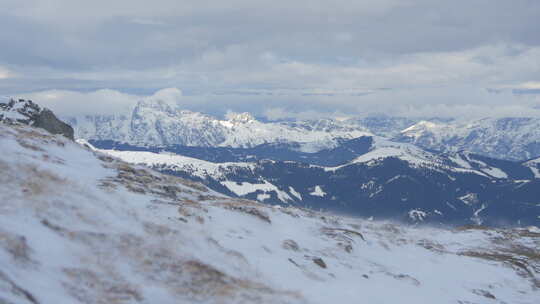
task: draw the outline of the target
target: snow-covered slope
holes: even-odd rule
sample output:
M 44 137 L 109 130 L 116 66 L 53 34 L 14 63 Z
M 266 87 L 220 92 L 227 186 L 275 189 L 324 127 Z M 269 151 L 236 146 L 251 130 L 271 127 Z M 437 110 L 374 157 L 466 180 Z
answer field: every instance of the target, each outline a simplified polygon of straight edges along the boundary
M 536 158 L 528 161 L 524 163 L 524 165 L 530 168 L 536 178 L 540 178 L 540 158 Z
M 412 167 L 421 167 L 451 171 L 472 173 L 483 176 L 495 178 L 508 178 L 507 174 L 500 168 L 494 167 L 475 159 L 473 155 L 467 152 L 444 154 L 429 152 L 411 144 L 393 142 L 377 136 L 371 136 L 372 142 L 369 151 L 342 165 L 335 167 L 314 166 L 329 171 L 334 171 L 358 163 L 372 164 L 388 158 L 397 158 L 407 162 Z M 166 152 L 156 153 L 145 151 L 120 151 L 103 149 L 102 152 L 120 158 L 129 163 L 146 165 L 158 169 L 177 171 L 184 171 L 201 178 L 210 177 L 217 179 L 221 179 L 225 177 L 224 173 L 228 173 L 239 168 L 247 168 L 252 171 L 257 164 L 254 162 L 232 162 L 216 163 Z
M 416 223 L 448 224 L 457 225 L 476 223 L 495 225 L 540 225 L 539 191 L 540 185 L 536 167 L 515 162 L 492 159 L 464 152 L 445 154 L 429 152 L 407 143 L 397 143 L 373 136 L 372 149 L 345 164 L 329 167 L 294 161 L 263 160 L 252 162 L 233 162 L 215 163 L 165 152 L 100 150 L 134 164 L 145 165 L 165 173 L 200 181 L 217 191 L 244 198 L 254 199 L 264 203 L 302 206 L 379 219 L 391 218 Z
M 540 155 L 540 118 L 487 118 L 479 120 L 468 121 L 464 120 L 457 120 L 446 123 L 438 122 L 422 121 L 403 130 L 396 140 L 410 142 L 428 148 L 446 152 L 464 150 L 491 157 L 503 159 L 518 160 L 529 159 Z
M 126 151 L 104 150 L 98 150 L 107 154 L 121 159 L 129 163 L 145 165 L 156 169 L 179 170 L 188 172 L 194 176 L 204 178 L 208 176 L 215 178 L 223 178 L 225 172 L 230 172 L 231 168 L 245 168 L 250 170 L 257 164 L 248 162 L 220 163 L 214 163 L 206 161 L 174 154 L 170 153 L 157 153 L 142 151 Z
M 0 202 L 0 303 L 7 303 L 346 303 L 367 300 L 372 303 L 535 303 L 538 298 L 540 260 L 537 252 L 540 234 L 538 228 L 514 230 L 470 229 L 449 230 L 403 227 L 394 224 L 334 216 L 292 208 L 276 208 L 242 200 L 226 198 L 198 184 L 125 163 L 85 148 L 64 138 L 26 127 L 10 127 L 0 124 Z
M 74 127 L 76 137 L 88 140 L 107 140 L 149 147 L 174 145 L 210 147 L 214 146 L 229 147 L 252 147 L 260 144 L 281 142 L 294 143 L 301 143 L 300 149 L 304 151 L 317 151 L 322 149 L 336 146 L 338 139 L 350 139 L 370 134 L 363 129 L 353 124 L 341 124 L 332 120 L 323 120 L 311 122 L 307 124 L 275 123 L 264 123 L 256 120 L 248 113 L 237 114 L 226 120 L 222 120 L 200 113 L 182 110 L 176 105 L 157 100 L 146 100 L 140 102 L 130 111 L 122 115 L 70 117 L 65 119 Z

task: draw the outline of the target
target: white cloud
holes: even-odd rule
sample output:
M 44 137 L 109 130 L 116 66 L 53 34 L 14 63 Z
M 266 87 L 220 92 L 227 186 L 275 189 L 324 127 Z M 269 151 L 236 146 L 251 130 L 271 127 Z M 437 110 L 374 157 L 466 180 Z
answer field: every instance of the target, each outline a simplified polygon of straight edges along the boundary
M 515 86 L 514 87 L 514 88 L 525 89 L 535 90 L 536 89 L 540 89 L 540 81 L 530 81 L 522 83 L 521 83 Z
M 330 118 L 338 120 L 342 120 L 354 117 L 356 113 L 348 113 L 346 114 L 340 111 L 326 112 L 322 111 L 308 110 L 309 111 L 292 112 L 282 108 L 276 107 L 278 108 L 268 108 L 264 110 L 263 114 L 267 119 L 272 120 L 292 119 L 303 120 L 308 120 L 326 118 Z
M 183 109 L 203 112 L 219 116 L 229 116 L 236 113 L 249 112 L 256 116 L 264 116 L 271 120 L 297 118 L 295 119 L 339 118 L 383 114 L 393 116 L 426 117 L 462 117 L 471 118 L 511 116 L 520 117 L 540 117 L 540 94 L 516 95 L 511 89 L 502 89 L 494 93 L 486 89 L 481 89 L 471 86 L 381 90 L 364 95 L 360 94 L 303 94 L 312 91 L 294 90 L 284 90 L 279 94 L 265 95 L 244 94 L 240 92 L 231 92 L 224 94 L 183 95 L 178 88 L 163 89 L 149 95 L 137 95 L 124 93 L 116 90 L 100 90 L 85 92 L 62 90 L 52 90 L 18 94 L 14 97 L 28 98 L 55 111 L 59 114 L 65 116 L 87 114 L 107 114 L 124 113 L 140 100 L 156 101 L 161 100 L 171 104 L 177 104 Z
M 181 91 L 176 88 L 169 88 L 160 90 L 149 96 L 129 94 L 114 90 L 108 89 L 104 89 L 88 92 L 81 92 L 65 90 L 51 90 L 29 93 L 25 93 L 17 94 L 16 98 L 21 98 L 30 99 L 43 106 L 49 108 L 62 116 L 71 116 L 91 114 L 121 114 L 131 110 L 136 103 L 142 100 L 147 100 L 154 101 L 159 100 L 171 103 L 176 103 L 180 101 L 182 97 Z
M 261 1 L 241 0 L 222 1 L 200 0 L 157 0 L 150 3 L 144 0 L 93 1 L 71 0 L 4 0 L 0 12 L 0 26 L 11 30 L 0 36 L 0 65 L 10 69 L 0 69 L 0 90 L 11 93 L 30 92 L 39 97 L 44 90 L 57 95 L 56 104 L 65 112 L 102 112 L 122 110 L 126 105 L 144 97 L 136 94 L 156 91 L 162 88 L 181 87 L 184 93 L 170 91 L 168 97 L 180 101 L 186 108 L 224 113 L 226 109 L 263 113 L 265 108 L 283 108 L 299 117 L 314 117 L 321 113 L 350 113 L 386 112 L 408 115 L 442 111 L 476 115 L 495 112 L 522 113 L 522 109 L 538 107 L 536 93 L 540 79 L 540 40 L 537 32 L 540 1 L 518 4 L 503 0 L 456 1 L 434 0 L 336 0 Z M 512 89 L 529 90 L 527 99 L 511 93 Z M 486 93 L 486 89 L 502 90 L 500 94 Z
M 6 68 L 1 66 L 0 67 L 0 81 L 1 79 L 5 79 L 12 78 L 14 76 L 12 72 Z

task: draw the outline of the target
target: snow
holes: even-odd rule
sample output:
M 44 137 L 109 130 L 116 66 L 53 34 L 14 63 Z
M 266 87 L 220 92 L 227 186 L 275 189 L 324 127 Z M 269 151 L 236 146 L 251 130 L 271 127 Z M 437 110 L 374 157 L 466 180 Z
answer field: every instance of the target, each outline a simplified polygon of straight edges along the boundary
M 540 178 L 540 170 L 536 167 L 530 166 L 532 167 L 529 167 L 533 173 L 535 178 Z
M 434 167 L 439 167 L 443 166 L 443 159 L 432 153 L 423 150 L 411 144 L 394 142 L 378 136 L 373 136 L 373 145 L 371 150 L 366 153 L 359 156 L 350 162 L 346 164 L 335 167 L 327 167 L 323 169 L 326 171 L 335 171 L 339 169 L 352 164 L 361 163 L 372 165 L 386 158 L 393 157 L 406 161 L 415 167 L 427 166 Z
M 529 227 L 526 234 L 518 229 L 499 230 L 422 228 L 321 213 L 289 207 L 278 208 L 223 196 L 195 183 L 116 160 L 59 136 L 52 136 L 44 131 L 27 127 L 10 127 L 0 124 L 0 226 L 0 303 L 31 303 L 23 290 L 39 303 L 245 303 L 358 303 L 360 299 L 372 303 L 537 303 L 539 262 L 522 253 L 536 253 L 540 245 L 537 227 Z M 197 170 L 220 171 L 215 164 L 153 153 L 148 155 L 117 154 L 137 163 L 174 164 L 191 166 Z M 231 184 L 237 191 L 277 191 L 270 182 L 263 180 L 261 184 Z M 510 256 L 513 260 L 507 263 L 490 257 Z M 415 216 L 424 216 L 425 210 L 411 210 Z M 321 186 L 313 191 L 324 195 Z M 519 259 L 520 267 L 515 269 L 515 259 Z M 313 261 L 324 261 L 325 268 Z
M 271 192 L 275 192 L 279 200 L 285 203 L 293 200 L 287 193 L 279 189 L 279 188 L 265 180 L 264 179 L 262 184 L 255 184 L 247 182 L 222 181 L 221 184 L 228 188 L 229 190 L 237 195 L 242 196 L 259 191 L 266 193 Z M 270 197 L 262 196 L 263 200 Z
M 471 158 L 469 153 L 465 152 L 461 152 L 449 156 L 449 159 L 456 164 L 462 168 L 453 168 L 452 171 L 458 172 L 471 173 L 496 178 L 508 178 L 508 175 L 504 171 L 499 168 L 492 167 L 481 161 Z M 479 168 L 478 170 L 472 165 L 474 164 Z
M 492 167 L 488 167 L 486 168 L 482 168 L 481 170 L 486 173 L 493 177 L 498 178 L 508 178 L 508 175 L 502 170 L 498 168 Z
M 540 228 L 535 226 L 528 226 L 530 227 L 526 227 L 527 231 L 535 233 L 540 233 Z
M 492 167 L 483 162 L 479 160 L 473 159 L 468 159 L 469 162 L 474 163 L 478 166 L 479 166 L 480 170 L 493 177 L 498 178 L 508 178 L 508 175 L 502 170 L 498 168 Z
M 447 122 L 439 122 L 435 123 L 422 121 L 400 132 L 402 140 L 435 150 L 447 152 L 454 152 L 464 150 L 491 157 L 518 161 L 535 157 L 534 143 L 540 142 L 540 119 L 536 118 L 486 118 L 473 120 L 465 119 L 458 119 Z
M 460 200 L 465 204 L 467 205 L 471 205 L 474 204 L 478 202 L 478 198 L 476 193 L 468 193 L 458 198 Z
M 0 119 L 9 119 L 13 121 L 21 120 L 25 120 L 28 118 L 18 112 L 13 110 L 14 111 L 4 111 L 0 113 Z
M 414 221 L 422 221 L 427 217 L 427 213 L 421 210 L 413 209 L 414 210 L 410 210 L 408 213 L 409 218 Z
M 464 160 L 460 154 L 456 154 L 456 155 L 452 157 L 452 156 L 449 157 L 451 161 L 455 162 L 457 165 L 463 168 L 468 169 L 473 169 L 468 161 L 469 160 Z
M 317 122 L 292 124 L 274 122 L 266 123 L 258 121 L 248 113 L 232 115 L 226 121 L 201 113 L 183 110 L 177 105 L 167 103 L 156 100 L 143 100 L 122 114 L 70 117 L 65 118 L 74 128 L 76 138 L 103 140 L 110 140 L 144 146 L 159 146 L 172 145 L 226 147 L 252 147 L 267 143 L 298 143 L 300 151 L 313 152 L 337 146 L 339 139 L 351 139 L 359 137 L 372 135 L 363 128 L 352 123 L 336 121 L 324 124 L 317 124 Z
M 536 159 L 530 160 L 524 163 L 525 166 L 529 167 L 532 172 L 533 173 L 535 178 L 540 178 L 540 169 L 539 171 L 540 165 L 540 158 L 538 158 Z
M 474 212 L 472 220 L 478 225 L 480 225 L 484 222 L 483 221 L 479 216 L 480 213 L 488 207 L 484 204 L 482 204 L 481 207 Z
M 409 127 L 401 131 L 400 133 L 405 134 L 408 136 L 416 138 L 420 137 L 426 130 L 436 129 L 438 125 L 432 122 L 426 121 L 421 121 L 416 124 Z
M 295 197 L 299 200 L 301 201 L 302 199 L 302 197 L 300 193 L 295 190 L 292 186 L 289 186 L 289 192 Z
M 257 196 L 257 200 L 261 202 L 263 202 L 268 199 L 271 198 L 271 195 L 265 193 L 263 194 L 258 194 Z
M 535 158 L 537 159 L 533 159 L 526 162 L 526 164 L 530 165 L 539 164 L 540 164 L 540 158 Z
M 386 181 L 386 184 L 392 183 L 392 182 L 401 178 L 403 177 L 401 175 L 397 175 L 393 177 Z
M 173 171 L 186 171 L 193 175 L 204 179 L 208 176 L 215 178 L 222 178 L 231 166 L 238 168 L 251 169 L 255 167 L 255 163 L 243 163 L 239 162 L 235 163 L 214 163 L 198 159 L 170 153 L 158 153 L 142 151 L 127 151 L 105 150 L 98 150 L 107 154 L 121 159 L 127 162 L 135 164 L 143 164 L 151 167 L 162 168 L 166 168 Z
M 310 195 L 315 196 L 324 197 L 326 194 L 327 193 L 323 191 L 320 185 L 316 185 L 314 189 L 315 190 L 311 192 Z

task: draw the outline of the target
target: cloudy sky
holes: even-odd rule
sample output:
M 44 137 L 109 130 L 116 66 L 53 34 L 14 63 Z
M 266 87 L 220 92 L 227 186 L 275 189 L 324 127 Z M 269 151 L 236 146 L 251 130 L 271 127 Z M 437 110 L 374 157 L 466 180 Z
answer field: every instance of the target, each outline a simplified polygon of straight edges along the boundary
M 0 0 L 0 92 L 2 96 L 29 97 L 64 114 L 97 113 L 120 111 L 139 99 L 158 98 L 176 101 L 186 108 L 220 115 L 228 111 L 249 111 L 272 118 L 350 115 L 384 114 L 414 116 L 540 116 L 540 1 L 536 0 L 326 0 L 262 1 L 246 0 L 209 1 L 205 0 L 92 0 Z

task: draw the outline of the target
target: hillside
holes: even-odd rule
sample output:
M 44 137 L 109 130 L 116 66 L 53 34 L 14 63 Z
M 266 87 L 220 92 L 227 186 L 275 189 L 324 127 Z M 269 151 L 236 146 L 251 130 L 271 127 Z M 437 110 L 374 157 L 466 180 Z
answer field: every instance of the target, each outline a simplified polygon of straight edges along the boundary
M 0 123 L 1 170 L 0 181 L 0 303 L 330 303 L 355 303 L 366 298 L 371 303 L 401 302 L 406 303 L 534 303 L 538 297 L 540 260 L 537 251 L 540 234 L 538 228 L 496 230 L 464 227 L 456 230 L 404 227 L 396 224 L 329 215 L 301 209 L 272 207 L 249 201 L 229 198 L 214 192 L 199 184 L 126 163 L 86 148 L 58 135 L 52 136 L 45 131 L 25 126 L 8 126 Z

